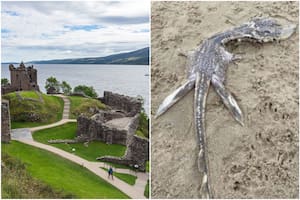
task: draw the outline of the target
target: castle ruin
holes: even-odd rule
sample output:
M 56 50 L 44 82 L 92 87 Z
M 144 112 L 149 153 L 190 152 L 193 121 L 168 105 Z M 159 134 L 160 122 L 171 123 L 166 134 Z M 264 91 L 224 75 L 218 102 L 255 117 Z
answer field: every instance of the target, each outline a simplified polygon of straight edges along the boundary
M 10 75 L 10 79 L 11 83 L 5 86 L 2 86 L 2 94 L 5 94 L 10 92 L 28 90 L 34 90 L 39 91 L 39 87 L 37 83 L 37 70 L 32 65 L 26 68 L 23 62 L 21 62 L 19 66 L 20 67 L 15 68 L 13 64 L 9 64 Z
M 127 148 L 124 156 L 121 157 L 107 156 L 97 158 L 97 160 L 110 162 L 127 165 L 136 168 L 137 170 L 144 171 L 146 170 L 146 161 L 149 160 L 149 140 L 136 135 L 135 134 L 139 124 L 139 120 L 142 104 L 139 99 L 106 91 L 104 91 L 104 97 L 100 100 L 112 109 L 108 110 L 99 110 L 98 113 L 90 117 L 80 115 L 77 120 L 77 125 L 76 138 L 73 140 L 49 140 L 48 143 L 75 143 L 80 142 L 101 141 L 110 144 L 117 144 L 126 145 Z

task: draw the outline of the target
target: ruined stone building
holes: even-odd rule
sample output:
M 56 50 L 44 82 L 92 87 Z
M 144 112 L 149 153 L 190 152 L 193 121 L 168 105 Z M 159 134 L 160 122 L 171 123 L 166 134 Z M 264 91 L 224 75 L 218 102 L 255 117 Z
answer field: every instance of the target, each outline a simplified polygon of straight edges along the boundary
M 108 105 L 116 110 L 119 110 L 125 113 L 126 113 L 126 117 L 132 117 L 136 115 L 134 114 L 140 113 L 142 106 L 142 102 L 136 98 L 131 97 L 119 94 L 113 93 L 109 91 L 104 91 L 104 96 L 101 98 L 100 99 L 101 102 L 107 105 Z
M 110 144 L 119 144 L 126 145 L 127 149 L 123 157 L 118 157 L 106 156 L 98 158 L 98 160 L 107 161 L 130 166 L 136 166 L 137 170 L 145 171 L 146 167 L 146 161 L 149 160 L 149 140 L 135 135 L 139 122 L 139 117 L 142 104 L 138 99 L 105 91 L 103 99 L 104 103 L 112 108 L 112 110 L 106 111 L 99 111 L 99 113 L 91 117 L 81 116 L 77 119 L 77 139 L 83 141 L 101 141 Z
M 10 81 L 11 83 L 5 86 L 2 86 L 2 94 L 4 94 L 15 91 L 32 90 L 34 90 L 39 91 L 39 87 L 37 83 L 37 71 L 33 66 L 25 67 L 24 63 L 22 61 L 19 67 L 15 68 L 13 64 L 9 64 L 10 76 Z

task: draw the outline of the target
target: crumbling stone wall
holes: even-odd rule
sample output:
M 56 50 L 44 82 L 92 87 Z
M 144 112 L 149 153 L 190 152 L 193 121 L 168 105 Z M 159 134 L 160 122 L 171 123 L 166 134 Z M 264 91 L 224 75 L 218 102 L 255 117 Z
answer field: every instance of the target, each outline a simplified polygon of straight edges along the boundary
M 119 130 L 105 125 L 105 122 L 101 115 L 97 114 L 90 118 L 82 115 L 78 117 L 77 122 L 77 137 L 81 139 L 79 140 L 91 141 L 95 140 L 104 142 L 108 144 L 119 144 L 126 145 L 127 137 L 127 131 L 125 130 Z
M 146 161 L 149 160 L 149 140 L 145 138 L 142 138 L 134 134 L 138 126 L 139 122 L 139 114 L 136 114 L 129 126 L 129 128 L 127 136 L 127 149 L 124 156 L 120 158 L 119 157 L 109 156 L 105 156 L 97 158 L 97 160 L 98 160 L 120 164 L 127 165 L 133 167 L 135 167 L 137 170 L 144 171 L 146 170 Z
M 125 159 L 131 160 L 134 164 L 138 166 L 142 171 L 144 171 L 146 167 L 146 162 L 149 158 L 149 141 L 148 139 L 142 138 L 136 135 L 134 135 L 132 141 L 131 139 L 131 143 L 127 146 L 127 151 L 125 157 Z
M 105 104 L 108 105 L 114 109 L 122 110 L 123 111 L 128 114 L 126 116 L 128 117 L 132 117 L 136 115 L 138 113 L 140 113 L 142 106 L 142 102 L 136 98 L 131 97 L 114 93 L 108 91 L 104 91 L 104 97 L 99 99 Z
M 11 138 L 10 129 L 10 118 L 9 105 L 9 101 L 2 99 L 1 112 L 1 141 L 4 142 L 10 142 Z

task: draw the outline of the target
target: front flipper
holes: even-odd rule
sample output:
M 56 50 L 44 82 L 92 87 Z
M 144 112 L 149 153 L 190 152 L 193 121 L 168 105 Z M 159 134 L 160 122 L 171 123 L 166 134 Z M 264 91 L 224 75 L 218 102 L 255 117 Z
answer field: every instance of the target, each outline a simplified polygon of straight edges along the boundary
M 175 91 L 165 98 L 161 105 L 159 107 L 156 113 L 155 118 L 156 118 L 164 113 L 172 106 L 177 102 L 190 91 L 190 90 L 194 88 L 195 83 L 195 79 L 192 79 L 192 78 L 186 82 L 181 86 L 175 90 Z
M 227 107 L 233 116 L 235 120 L 243 126 L 244 126 L 242 112 L 238 105 L 236 101 L 229 91 L 227 90 L 226 89 L 223 84 L 216 75 L 213 75 L 211 80 L 213 87 L 214 85 L 215 90 L 217 93 L 221 98 L 226 107 Z

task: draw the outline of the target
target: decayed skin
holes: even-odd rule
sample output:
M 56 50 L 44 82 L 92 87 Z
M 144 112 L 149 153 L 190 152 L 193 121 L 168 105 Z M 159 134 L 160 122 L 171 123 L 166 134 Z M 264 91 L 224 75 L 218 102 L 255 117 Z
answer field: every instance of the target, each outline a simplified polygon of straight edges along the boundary
M 243 115 L 236 101 L 229 91 L 224 86 L 226 70 L 229 63 L 241 57 L 232 54 L 225 49 L 225 45 L 231 41 L 245 41 L 260 42 L 260 43 L 286 39 L 292 35 L 295 31 L 296 25 L 291 25 L 285 26 L 281 25 L 273 19 L 267 18 L 255 18 L 249 22 L 231 30 L 217 34 L 206 40 L 191 54 L 188 57 L 188 80 L 165 99 L 160 106 L 156 114 L 156 118 L 165 112 L 191 90 L 195 87 L 194 108 L 195 130 L 198 136 L 198 144 L 200 150 L 198 156 L 198 168 L 202 174 L 201 194 L 203 198 L 213 198 L 213 194 L 211 188 L 209 180 L 208 161 L 205 149 L 206 140 L 205 131 L 205 105 L 209 87 L 211 83 L 217 93 L 221 98 L 226 107 L 229 109 L 235 120 L 243 126 Z

